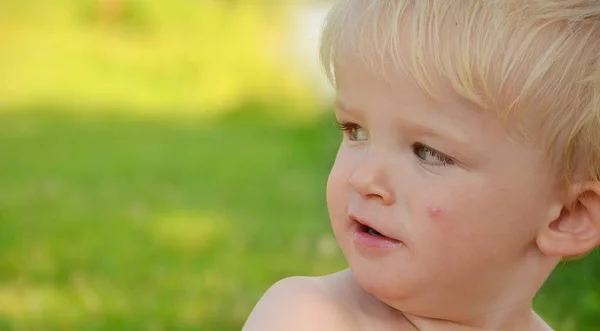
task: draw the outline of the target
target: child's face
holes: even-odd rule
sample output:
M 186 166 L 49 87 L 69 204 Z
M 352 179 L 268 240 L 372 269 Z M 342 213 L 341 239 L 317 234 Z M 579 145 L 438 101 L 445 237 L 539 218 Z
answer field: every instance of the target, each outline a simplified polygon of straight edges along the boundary
M 500 304 L 509 289 L 523 287 L 522 299 L 530 298 L 540 281 L 534 275 L 540 273 L 535 238 L 544 223 L 556 214 L 556 197 L 555 183 L 541 153 L 534 147 L 518 143 L 509 138 L 501 122 L 493 112 L 479 110 L 458 98 L 448 90 L 442 94 L 443 102 L 435 102 L 419 89 L 411 76 L 400 73 L 391 75 L 391 84 L 372 76 L 359 64 L 350 63 L 337 69 L 338 96 L 335 111 L 337 120 L 348 127 L 328 181 L 327 196 L 333 230 L 357 280 L 365 289 L 389 304 L 403 310 L 419 310 L 424 315 L 443 308 L 449 315 L 464 310 L 473 313 L 490 308 L 483 304 L 493 298 Z M 366 228 L 357 225 L 356 218 L 397 242 L 365 233 Z M 519 278 L 531 274 L 531 279 Z

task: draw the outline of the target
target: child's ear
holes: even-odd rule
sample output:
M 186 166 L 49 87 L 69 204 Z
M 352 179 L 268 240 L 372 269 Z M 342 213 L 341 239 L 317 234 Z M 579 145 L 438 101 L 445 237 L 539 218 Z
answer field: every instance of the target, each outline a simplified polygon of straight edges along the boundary
M 600 182 L 590 182 L 583 184 L 575 184 L 570 187 L 566 195 L 561 211 L 557 217 L 544 224 L 544 228 L 539 233 L 536 241 L 539 248 L 543 253 L 549 256 L 562 257 L 570 257 L 582 255 L 592 250 L 600 244 Z

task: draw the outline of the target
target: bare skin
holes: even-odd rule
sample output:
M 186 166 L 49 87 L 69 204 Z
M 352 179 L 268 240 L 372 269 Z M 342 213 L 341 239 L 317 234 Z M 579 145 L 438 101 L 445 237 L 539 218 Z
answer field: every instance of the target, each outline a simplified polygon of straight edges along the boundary
M 278 283 L 263 297 L 244 327 L 243 331 L 260 330 L 284 330 L 371 331 L 497 331 L 490 329 L 481 329 L 461 327 L 442 321 L 433 321 L 407 315 L 383 303 L 362 289 L 354 280 L 349 269 L 322 277 L 296 277 L 284 279 Z M 553 331 L 535 312 L 531 311 L 527 317 L 530 327 L 527 331 Z M 292 302 L 289 295 L 302 293 Z M 515 330 L 523 331 L 526 329 L 519 328 L 515 329 L 504 329 L 508 331 Z

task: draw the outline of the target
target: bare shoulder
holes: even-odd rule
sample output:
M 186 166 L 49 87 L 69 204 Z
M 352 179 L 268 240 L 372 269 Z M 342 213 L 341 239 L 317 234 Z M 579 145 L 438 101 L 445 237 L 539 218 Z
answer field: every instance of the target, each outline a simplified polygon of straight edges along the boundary
M 242 330 L 247 331 L 269 331 L 284 330 L 288 331 L 321 330 L 335 331 L 340 330 L 352 330 L 352 325 L 348 321 L 349 314 L 328 293 L 324 287 L 323 283 L 319 278 L 301 277 L 292 277 L 281 280 L 269 288 L 254 308 Z

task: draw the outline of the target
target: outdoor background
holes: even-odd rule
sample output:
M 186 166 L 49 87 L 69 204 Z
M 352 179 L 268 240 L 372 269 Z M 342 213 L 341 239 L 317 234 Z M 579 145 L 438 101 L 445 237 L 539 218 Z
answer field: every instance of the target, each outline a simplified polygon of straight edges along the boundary
M 321 2 L 268 0 L 0 0 L 0 330 L 151 330 L 239 330 L 256 301 L 273 282 L 290 275 L 316 275 L 336 271 L 345 266 L 329 228 L 324 199 L 325 181 L 340 137 L 328 107 L 330 93 L 316 63 L 316 46 L 320 22 L 327 7 Z M 594 251 L 588 258 L 560 266 L 535 302 L 537 310 L 559 331 L 600 331 L 600 255 Z

